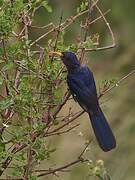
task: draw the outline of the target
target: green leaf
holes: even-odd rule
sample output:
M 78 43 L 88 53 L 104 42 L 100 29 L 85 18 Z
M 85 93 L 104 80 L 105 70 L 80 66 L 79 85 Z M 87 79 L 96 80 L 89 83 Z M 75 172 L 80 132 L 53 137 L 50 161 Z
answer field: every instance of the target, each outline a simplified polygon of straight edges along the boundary
M 0 138 L 0 152 L 1 154 L 4 150 L 5 152 L 5 145 Z
M 37 176 L 34 176 L 30 175 L 29 179 L 32 180 L 37 180 Z
M 12 63 L 14 62 L 10 62 L 6 64 L 2 69 L 2 71 L 5 71 L 13 69 L 14 64 Z
M 79 13 L 85 11 L 88 6 L 88 2 L 82 2 L 78 8 L 77 9 L 77 13 Z
M 3 79 L 0 75 L 0 85 L 4 84 L 3 83 Z
M 23 173 L 23 168 L 18 166 L 17 164 L 16 166 L 12 168 L 12 176 L 14 177 L 18 177 L 22 175 Z
M 10 97 L 6 97 L 4 100 L 0 101 L 0 111 L 2 111 L 8 108 L 12 105 L 13 105 L 13 101 Z
M 46 125 L 47 124 L 41 123 L 37 122 L 39 123 L 34 123 L 33 128 L 35 130 L 40 133 L 41 132 L 45 129 Z
M 45 2 L 42 2 L 42 4 L 46 10 L 50 13 L 52 12 L 52 9 L 50 5 L 49 6 L 47 1 L 43 1 Z

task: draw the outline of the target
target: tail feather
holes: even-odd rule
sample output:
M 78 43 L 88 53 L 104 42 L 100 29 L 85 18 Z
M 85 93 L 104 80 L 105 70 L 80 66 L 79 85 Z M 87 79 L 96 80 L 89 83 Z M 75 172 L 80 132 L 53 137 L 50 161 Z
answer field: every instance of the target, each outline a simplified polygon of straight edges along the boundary
M 109 125 L 101 109 L 100 112 L 97 114 L 90 114 L 89 112 L 89 114 L 91 121 L 92 126 L 96 137 L 100 147 L 104 150 L 102 151 L 109 151 L 114 148 L 116 147 L 116 141 L 111 129 L 109 126 Z

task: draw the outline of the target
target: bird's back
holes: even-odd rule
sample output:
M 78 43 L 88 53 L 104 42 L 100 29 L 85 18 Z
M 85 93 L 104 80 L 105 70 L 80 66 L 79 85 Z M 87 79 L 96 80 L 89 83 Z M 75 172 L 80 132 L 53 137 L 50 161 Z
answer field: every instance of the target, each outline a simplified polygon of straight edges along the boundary
M 67 78 L 67 82 L 72 95 L 74 96 L 72 97 L 76 97 L 76 99 L 81 106 L 84 107 L 84 106 L 86 107 L 85 109 L 86 111 L 86 108 L 90 110 L 91 109 L 96 111 L 98 105 L 97 94 L 95 83 L 94 79 L 93 74 L 89 69 L 89 68 L 85 66 L 81 66 L 83 67 L 80 67 L 73 72 L 68 74 Z

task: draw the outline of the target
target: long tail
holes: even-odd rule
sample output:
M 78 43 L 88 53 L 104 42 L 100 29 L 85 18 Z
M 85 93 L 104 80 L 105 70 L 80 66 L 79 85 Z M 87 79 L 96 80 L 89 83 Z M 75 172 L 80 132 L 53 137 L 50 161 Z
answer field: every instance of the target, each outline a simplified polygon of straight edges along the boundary
M 112 149 L 116 147 L 116 141 L 111 129 L 109 126 L 109 125 L 101 109 L 100 108 L 100 112 L 97 114 L 91 114 L 89 113 L 90 118 L 93 129 L 98 142 L 100 147 L 106 152 L 106 151 L 110 151 Z

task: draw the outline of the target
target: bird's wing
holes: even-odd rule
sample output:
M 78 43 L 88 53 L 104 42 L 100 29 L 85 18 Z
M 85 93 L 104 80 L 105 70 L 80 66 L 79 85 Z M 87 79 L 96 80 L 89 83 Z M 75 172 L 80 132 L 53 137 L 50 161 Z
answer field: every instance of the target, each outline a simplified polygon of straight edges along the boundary
M 78 102 L 84 110 L 88 111 L 91 110 L 96 110 L 96 109 L 98 105 L 97 95 L 95 83 L 93 75 L 91 71 L 86 67 L 81 67 L 79 71 L 76 73 L 72 74 L 68 74 L 67 78 L 67 82 L 72 95 Z

